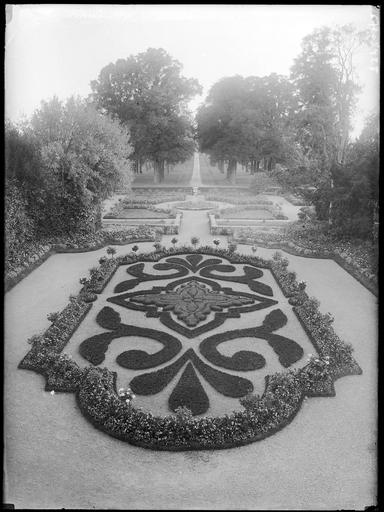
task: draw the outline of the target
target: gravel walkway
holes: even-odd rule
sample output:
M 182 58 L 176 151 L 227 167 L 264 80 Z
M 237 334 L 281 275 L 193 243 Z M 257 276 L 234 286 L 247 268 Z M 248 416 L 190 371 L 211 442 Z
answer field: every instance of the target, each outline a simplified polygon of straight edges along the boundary
M 376 497 L 377 313 L 375 297 L 333 261 L 303 258 L 285 254 L 298 277 L 306 281 L 309 294 L 318 297 L 324 312 L 331 311 L 335 318 L 334 327 L 339 336 L 354 345 L 356 359 L 364 371 L 362 375 L 342 378 L 336 384 L 336 397 L 306 399 L 302 409 L 291 424 L 280 432 L 263 441 L 239 448 L 221 451 L 176 453 L 156 452 L 130 446 L 98 431 L 79 413 L 73 394 L 57 394 L 53 396 L 43 390 L 44 379 L 35 373 L 17 369 L 18 364 L 30 347 L 26 339 L 48 327 L 47 313 L 63 309 L 70 293 L 77 293 L 80 287 L 79 281 L 106 251 L 102 250 L 87 253 L 54 255 L 5 295 L 5 472 L 4 503 L 14 503 L 16 508 L 143 509 L 258 509 L 297 510 L 361 509 L 377 503 Z M 204 243 L 211 241 L 206 212 L 184 211 L 182 231 L 178 237 L 181 242 L 188 242 L 194 234 Z M 258 254 L 269 257 L 276 251 L 258 248 Z M 130 250 L 129 246 L 117 247 L 117 255 Z M 152 244 L 139 244 L 141 250 L 152 250 Z M 250 246 L 239 246 L 239 251 L 250 252 Z M 164 243 L 169 244 L 172 237 L 164 237 Z

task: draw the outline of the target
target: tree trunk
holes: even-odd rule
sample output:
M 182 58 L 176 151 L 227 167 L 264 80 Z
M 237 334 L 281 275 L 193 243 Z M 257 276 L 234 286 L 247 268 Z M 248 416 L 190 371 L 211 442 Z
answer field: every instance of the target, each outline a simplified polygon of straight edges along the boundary
M 267 159 L 265 156 L 263 159 L 263 163 L 262 167 L 263 171 L 266 171 L 267 169 Z
M 156 161 L 155 163 L 154 161 L 154 183 L 157 184 L 162 183 L 164 180 L 164 161 L 159 161 L 161 162 Z
M 337 156 L 337 160 L 339 164 L 343 165 L 345 161 L 345 157 L 348 140 L 349 135 L 347 126 L 344 126 L 342 130 L 341 138 L 338 150 Z
M 332 208 L 333 210 L 333 205 L 332 198 L 329 203 L 328 218 L 328 222 L 329 226 L 332 226 L 333 222 L 332 215 L 333 215 Z M 331 194 L 332 192 L 334 187 L 334 183 L 332 177 L 330 180 Z
M 224 173 L 224 162 L 223 160 L 219 160 L 218 163 L 218 167 L 220 172 L 223 173 Z
M 228 163 L 227 170 L 227 179 L 230 183 L 234 185 L 236 182 L 236 175 L 237 161 L 233 159 L 230 159 Z

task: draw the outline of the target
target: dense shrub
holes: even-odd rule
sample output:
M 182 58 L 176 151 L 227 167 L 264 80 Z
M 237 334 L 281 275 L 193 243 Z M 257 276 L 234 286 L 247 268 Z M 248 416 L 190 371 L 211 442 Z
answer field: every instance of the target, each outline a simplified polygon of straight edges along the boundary
M 33 219 L 39 236 L 54 235 L 68 235 L 75 232 L 87 232 L 94 231 L 100 227 L 101 201 L 111 193 L 123 178 L 129 177 L 129 135 L 117 122 L 97 112 L 95 108 L 80 99 L 70 98 L 65 104 L 54 98 L 47 102 L 43 101 L 30 120 L 21 127 L 6 124 L 6 159 L 7 175 L 16 179 L 25 193 L 27 213 Z
M 34 223 L 27 213 L 27 202 L 22 193 L 15 180 L 7 180 L 5 194 L 5 229 L 6 251 L 6 259 L 15 259 L 23 250 L 23 246 L 28 242 L 32 240 L 34 236 Z

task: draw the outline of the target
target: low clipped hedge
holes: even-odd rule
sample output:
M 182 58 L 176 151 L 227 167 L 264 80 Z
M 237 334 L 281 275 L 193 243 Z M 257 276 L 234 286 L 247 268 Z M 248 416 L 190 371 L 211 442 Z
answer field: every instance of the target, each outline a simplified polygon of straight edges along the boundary
M 352 355 L 352 347 L 338 338 L 331 325 L 333 320 L 329 314 L 323 315 L 319 310 L 319 303 L 307 295 L 301 282 L 297 283 L 294 273 L 288 272 L 286 261 L 277 253 L 272 261 L 239 254 L 232 251 L 205 246 L 200 248 L 184 247 L 167 249 L 163 248 L 151 253 L 112 258 L 100 265 L 108 264 L 101 280 L 97 278 L 100 287 L 92 289 L 99 294 L 118 266 L 140 261 L 157 261 L 169 255 L 192 253 L 220 256 L 235 264 L 244 263 L 271 270 L 285 295 L 294 306 L 294 311 L 320 356 L 310 358 L 306 366 L 266 377 L 266 387 L 262 396 L 251 394 L 239 400 L 245 410 L 218 417 L 195 418 L 181 410 L 177 414 L 158 417 L 126 404 L 118 396 L 116 390 L 116 374 L 105 368 L 80 368 L 66 356 L 60 353 L 91 306 L 84 299 L 84 288 L 68 305 L 44 334 L 31 339 L 32 349 L 19 364 L 19 368 L 32 369 L 45 375 L 47 380 L 46 388 L 58 391 L 75 392 L 80 410 L 96 427 L 114 437 L 145 448 L 164 450 L 224 449 L 251 443 L 271 435 L 284 427 L 294 418 L 306 396 L 335 396 L 334 381 L 341 376 L 363 373 Z

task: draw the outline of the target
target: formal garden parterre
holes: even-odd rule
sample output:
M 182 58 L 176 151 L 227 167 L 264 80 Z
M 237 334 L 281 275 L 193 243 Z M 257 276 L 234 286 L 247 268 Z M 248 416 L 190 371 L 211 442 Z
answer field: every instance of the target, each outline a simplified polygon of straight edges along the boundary
M 30 340 L 32 348 L 18 366 L 42 373 L 46 379 L 46 391 L 75 392 L 80 410 L 98 428 L 124 441 L 152 449 L 177 450 L 227 448 L 260 440 L 282 428 L 294 418 L 306 396 L 334 396 L 334 380 L 342 376 L 358 374 L 362 372 L 352 355 L 352 347 L 339 339 L 332 327 L 332 316 L 320 314 L 317 301 L 306 294 L 305 283 L 298 283 L 294 274 L 287 269 L 287 261 L 278 253 L 270 260 L 241 255 L 233 251 L 208 247 L 183 247 L 166 249 L 158 246 L 155 252 L 141 254 L 134 251 L 125 256 L 103 258 L 98 268 L 93 269 L 78 296 L 70 298 L 68 306 L 59 314 L 51 316 L 52 325 L 45 333 Z M 100 367 L 114 339 L 122 338 L 135 340 L 144 338 L 155 339 L 163 348 L 154 354 L 135 349 L 118 353 L 117 364 L 137 372 L 129 384 L 135 394 L 157 394 L 168 386 L 168 407 L 174 414 L 157 415 L 121 400 L 116 388 L 117 374 L 106 367 Z M 276 301 L 274 290 L 263 281 L 263 272 L 271 271 L 308 336 L 316 354 L 305 361 L 302 343 L 276 332 L 286 326 L 287 316 Z M 254 350 L 238 350 L 243 339 L 264 340 L 278 358 L 282 370 L 266 376 L 264 392 L 255 395 L 249 375 L 265 367 L 265 357 Z M 74 332 L 93 308 L 97 308 L 95 333 L 80 344 L 80 354 L 91 366 L 80 365 L 68 354 L 63 353 Z M 209 411 L 211 396 L 205 382 L 214 388 L 217 393 L 241 402 L 242 409 L 217 416 L 200 416 Z M 99 304 L 103 290 L 120 268 L 128 273 L 129 279 L 115 285 L 108 305 Z M 155 329 L 125 322 L 130 309 L 138 321 L 137 310 L 144 318 L 160 320 Z M 236 340 L 236 349 L 233 354 L 224 352 L 219 345 Z M 254 326 L 244 327 L 244 318 L 262 314 Z M 235 322 L 227 330 L 223 312 Z M 170 287 L 151 286 L 153 281 L 160 283 L 167 282 Z M 237 286 L 247 288 L 248 292 L 233 290 Z M 199 349 L 193 343 L 198 339 Z M 233 285 L 222 287 L 230 281 Z

